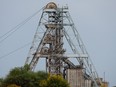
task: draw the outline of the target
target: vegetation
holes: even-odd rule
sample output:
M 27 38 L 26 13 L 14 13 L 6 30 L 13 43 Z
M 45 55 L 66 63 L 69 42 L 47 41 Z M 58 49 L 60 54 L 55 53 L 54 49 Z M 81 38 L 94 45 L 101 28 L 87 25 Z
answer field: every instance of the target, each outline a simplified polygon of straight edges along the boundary
M 22 87 L 20 86 L 15 85 L 17 84 L 12 84 L 7 86 L 8 87 Z
M 26 67 L 17 67 L 11 70 L 9 73 L 3 81 L 2 86 L 4 87 L 8 87 L 10 85 L 11 85 L 10 87 L 15 87 L 17 86 L 13 86 L 11 84 L 14 84 L 18 86 L 25 87 L 38 87 L 41 80 L 43 80 L 47 79 L 48 75 L 47 77 L 47 73 L 41 71 L 37 72 L 28 71 L 28 66 L 24 66 Z
M 29 66 L 27 65 L 24 67 L 17 67 L 11 70 L 8 75 L 4 79 L 0 78 L 0 87 L 69 87 L 69 85 L 66 80 L 65 80 L 60 76 L 55 76 L 57 75 L 52 76 L 48 76 L 48 74 L 42 71 L 34 72 L 28 70 L 29 68 Z
M 2 87 L 3 79 L 4 78 L 0 78 L 0 87 Z
M 69 85 L 66 80 L 63 79 L 62 76 L 58 75 L 52 75 L 54 76 L 49 76 L 47 80 L 45 80 L 41 81 L 40 86 L 41 87 L 69 87 Z

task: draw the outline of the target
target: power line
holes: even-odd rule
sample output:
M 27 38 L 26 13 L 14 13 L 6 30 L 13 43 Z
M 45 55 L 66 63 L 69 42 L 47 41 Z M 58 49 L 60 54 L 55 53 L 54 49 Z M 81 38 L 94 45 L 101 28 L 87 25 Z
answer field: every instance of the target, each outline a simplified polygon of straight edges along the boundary
M 30 44 L 32 43 L 30 42 L 26 44 L 10 52 L 0 57 L 0 59 L 4 59 L 3 58 L 8 56 L 24 48 Z
M 36 14 L 38 14 L 43 8 L 42 8 L 36 12 L 35 13 L 27 18 L 28 18 L 23 21 L 7 32 L 4 35 L 0 36 L 0 39 L 2 39 L 2 40 L 0 40 L 0 43 L 2 43 L 6 39 L 11 36 L 13 33 L 16 32 L 19 28 L 21 28 L 23 25 L 26 24 L 31 18 L 34 17 Z M 3 38 L 4 36 L 5 38 Z M 6 36 L 6 37 L 5 36 Z M 3 38 L 3 39 L 2 38 Z

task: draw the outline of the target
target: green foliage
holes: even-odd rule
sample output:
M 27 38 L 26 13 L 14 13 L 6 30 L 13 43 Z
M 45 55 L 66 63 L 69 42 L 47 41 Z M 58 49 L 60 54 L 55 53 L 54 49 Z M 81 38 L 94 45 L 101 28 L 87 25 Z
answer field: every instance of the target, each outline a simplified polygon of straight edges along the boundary
M 54 75 L 49 77 L 47 78 L 49 79 L 41 81 L 40 86 L 41 87 L 69 87 L 69 85 L 67 81 L 60 76 L 58 75 Z
M 10 71 L 8 75 L 7 74 L 6 78 L 2 79 L 1 77 L 0 82 L 0 87 L 69 87 L 69 85 L 66 80 L 65 80 L 59 75 L 54 75 L 48 76 L 48 74 L 42 71 L 35 72 L 29 71 L 29 67 L 30 66 L 26 65 L 23 67 L 16 67 Z
M 0 87 L 2 87 L 3 79 L 4 78 L 0 78 Z
M 39 87 L 39 84 L 40 80 L 47 79 L 47 73 L 40 71 L 41 72 L 36 72 L 28 71 L 28 66 L 24 66 L 26 67 L 17 67 L 11 70 L 10 72 L 4 80 L 3 85 L 3 87 L 6 87 L 11 84 L 15 84 L 22 87 Z
M 7 86 L 8 87 L 22 87 L 20 86 L 15 85 L 17 84 L 12 84 Z
M 40 87 L 47 87 L 47 80 L 41 80 L 39 86 Z

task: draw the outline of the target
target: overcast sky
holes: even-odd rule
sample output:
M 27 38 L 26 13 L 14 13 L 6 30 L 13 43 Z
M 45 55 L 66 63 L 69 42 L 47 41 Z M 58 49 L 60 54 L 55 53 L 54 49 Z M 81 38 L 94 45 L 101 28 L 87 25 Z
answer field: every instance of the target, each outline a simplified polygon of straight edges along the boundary
M 116 17 L 116 0 L 66 0 L 0 0 L 0 37 L 3 35 L 18 24 L 37 11 L 47 4 L 48 2 L 53 1 L 60 5 L 60 6 L 65 5 L 67 4 L 69 7 L 69 11 L 74 22 L 86 47 L 87 50 L 93 62 L 100 77 L 103 77 L 105 71 L 105 80 L 110 82 L 110 87 L 116 85 L 116 45 Z M 25 48 L 18 51 L 8 56 L 1 58 L 1 56 L 5 55 L 10 52 L 32 41 L 33 39 L 34 34 L 36 30 L 39 19 L 41 15 L 41 13 L 39 13 L 39 14 L 32 18 L 31 20 L 18 30 L 11 36 L 4 41 L 0 43 L 0 77 L 2 77 L 6 76 L 11 69 L 18 66 L 23 66 L 27 56 L 30 46 L 31 45 L 26 46 Z M 2 38 L 0 38 L 1 42 Z

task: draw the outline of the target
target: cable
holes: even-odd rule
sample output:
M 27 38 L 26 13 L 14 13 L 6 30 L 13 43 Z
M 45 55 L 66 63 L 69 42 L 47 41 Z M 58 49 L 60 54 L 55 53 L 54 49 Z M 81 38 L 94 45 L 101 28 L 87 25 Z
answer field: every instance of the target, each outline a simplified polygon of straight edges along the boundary
M 0 57 L 0 59 L 4 59 L 3 58 L 8 56 L 14 53 L 15 52 L 16 52 L 22 49 L 32 43 L 30 42 L 26 44 L 10 52 Z
M 36 12 L 35 13 L 27 18 L 27 19 L 24 20 L 25 20 L 20 23 L 10 30 L 7 32 L 4 35 L 0 36 L 0 39 L 2 39 L 2 40 L 0 40 L 0 43 L 3 42 L 4 40 L 7 39 L 8 37 L 11 36 L 13 33 L 16 32 L 20 27 L 22 27 L 24 24 L 26 24 L 31 18 L 34 17 L 36 14 L 39 13 L 43 8 L 42 8 Z M 8 36 L 7 34 L 9 34 Z M 3 38 L 4 36 L 5 38 Z M 6 37 L 5 36 L 6 36 Z M 2 38 L 3 38 L 3 39 Z

